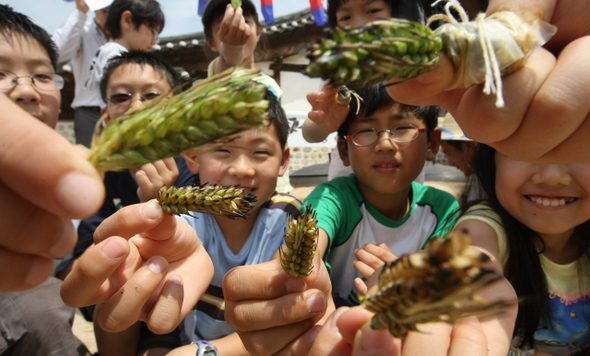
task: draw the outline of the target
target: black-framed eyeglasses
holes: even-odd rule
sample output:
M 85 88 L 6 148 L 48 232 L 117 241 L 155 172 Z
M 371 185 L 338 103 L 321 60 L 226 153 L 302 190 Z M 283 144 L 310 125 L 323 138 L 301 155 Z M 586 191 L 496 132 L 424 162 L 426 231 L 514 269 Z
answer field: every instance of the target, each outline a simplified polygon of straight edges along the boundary
M 139 97 L 142 103 L 146 101 L 154 99 L 162 94 L 155 92 L 151 92 L 149 93 L 137 94 L 125 93 L 121 93 L 115 94 L 105 99 L 113 104 L 117 106 L 124 105 L 129 105 L 135 96 Z
M 44 91 L 54 91 L 61 90 L 64 85 L 64 80 L 62 76 L 54 73 L 38 73 L 31 76 L 18 76 L 14 73 L 9 71 L 0 69 L 0 90 L 5 91 L 11 90 L 17 86 L 19 78 L 29 78 L 33 86 L 38 89 Z
M 424 128 L 421 129 L 411 124 L 405 124 L 396 126 L 388 130 L 383 130 L 379 131 L 374 128 L 364 129 L 357 131 L 350 135 L 343 137 L 347 140 L 351 141 L 355 145 L 361 147 L 369 146 L 375 144 L 378 140 L 380 135 L 385 132 L 389 133 L 389 138 L 395 142 L 402 143 L 410 142 L 416 139 L 419 134 L 426 131 Z

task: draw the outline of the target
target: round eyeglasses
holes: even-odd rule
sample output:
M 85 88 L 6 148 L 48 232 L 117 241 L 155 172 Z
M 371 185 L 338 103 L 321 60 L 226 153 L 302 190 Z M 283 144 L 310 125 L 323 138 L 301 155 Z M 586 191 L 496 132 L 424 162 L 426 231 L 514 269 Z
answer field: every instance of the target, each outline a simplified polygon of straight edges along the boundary
M 52 91 L 61 90 L 64 85 L 64 79 L 60 75 L 53 73 L 38 73 L 31 76 L 18 76 L 12 72 L 4 70 L 0 70 L 0 90 L 5 91 L 11 90 L 17 86 L 19 78 L 29 78 L 33 86 L 38 89 L 44 91 Z
M 154 99 L 162 94 L 155 92 L 151 92 L 149 93 L 139 94 L 123 93 L 115 94 L 110 97 L 106 98 L 106 100 L 111 102 L 112 104 L 117 106 L 124 105 L 129 105 L 135 96 L 139 97 L 142 103 L 146 101 Z
M 347 140 L 351 141 L 355 145 L 361 147 L 369 146 L 374 144 L 378 141 L 380 134 L 386 132 L 389 134 L 389 138 L 394 141 L 400 143 L 404 143 L 412 141 L 416 139 L 420 133 L 425 132 L 425 129 L 421 129 L 411 124 L 405 124 L 403 125 L 396 126 L 388 130 L 383 130 L 379 131 L 374 128 L 364 129 L 357 131 L 350 135 L 343 137 Z

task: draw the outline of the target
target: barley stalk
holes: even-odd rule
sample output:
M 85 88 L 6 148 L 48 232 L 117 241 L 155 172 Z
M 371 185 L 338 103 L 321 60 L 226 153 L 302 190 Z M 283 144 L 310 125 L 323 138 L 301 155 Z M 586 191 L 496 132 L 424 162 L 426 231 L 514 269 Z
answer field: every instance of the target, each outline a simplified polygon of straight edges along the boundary
M 100 133 L 100 121 L 97 126 L 88 159 L 100 171 L 121 170 L 181 154 L 188 149 L 212 142 L 243 130 L 267 124 L 267 113 L 268 101 L 263 100 L 266 92 L 266 87 L 253 79 L 260 75 L 259 71 L 231 69 L 207 79 L 181 93 L 169 98 L 164 95 L 130 110 L 110 123 Z
M 296 278 L 304 278 L 310 275 L 313 268 L 313 260 L 317 246 L 318 233 L 317 222 L 315 211 L 308 205 L 305 213 L 294 219 L 288 218 L 284 237 L 286 245 L 286 250 L 281 252 L 282 266 L 286 273 Z
M 248 218 L 248 214 L 255 206 L 251 205 L 256 201 L 256 196 L 242 188 L 238 188 L 238 186 L 224 186 L 206 183 L 202 185 L 196 185 L 178 188 L 174 186 L 168 188 L 164 186 L 158 191 L 156 199 L 166 213 L 173 215 L 187 214 L 190 212 L 199 212 L 209 214 L 225 216 L 231 218 Z
M 416 324 L 441 321 L 449 323 L 453 323 L 465 317 L 473 315 L 481 315 L 515 304 L 515 300 L 503 300 L 490 303 L 477 295 L 480 290 L 501 279 L 502 275 L 493 268 L 487 255 L 474 249 L 469 249 L 470 236 L 466 231 L 450 233 L 445 239 L 434 239 L 425 251 L 404 255 L 400 259 L 386 264 L 379 278 L 377 292 L 364 298 L 362 304 L 366 309 L 375 313 L 371 321 L 371 328 L 378 330 L 388 329 L 393 337 L 404 337 L 408 331 L 418 331 Z M 466 306 L 463 302 L 469 300 L 477 302 Z
M 420 23 L 401 19 L 389 19 L 376 21 L 362 27 L 352 28 L 335 28 L 332 33 L 332 39 L 322 39 L 317 43 L 312 45 L 311 52 L 309 56 L 310 63 L 306 69 L 306 74 L 313 77 L 321 77 L 325 79 L 330 79 L 333 85 L 354 84 L 362 87 L 375 84 L 394 78 L 409 80 L 431 69 L 438 62 L 438 53 L 442 47 L 442 43 L 439 37 L 434 35 L 431 30 Z

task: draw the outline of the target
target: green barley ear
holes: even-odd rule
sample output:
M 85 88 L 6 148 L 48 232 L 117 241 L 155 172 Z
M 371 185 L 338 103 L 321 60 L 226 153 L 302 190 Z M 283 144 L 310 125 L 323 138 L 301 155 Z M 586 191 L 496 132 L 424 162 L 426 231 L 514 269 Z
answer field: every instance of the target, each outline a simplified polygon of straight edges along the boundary
M 242 1 L 240 0 L 231 0 L 232 7 L 235 9 L 236 9 L 242 6 Z
M 287 249 L 281 255 L 283 269 L 291 276 L 297 278 L 305 278 L 311 273 L 313 266 L 313 260 L 317 246 L 318 235 L 319 231 L 317 225 L 316 213 L 309 205 L 304 214 L 300 215 L 298 219 L 287 219 L 287 225 L 284 237 Z
M 158 191 L 156 199 L 166 213 L 173 215 L 187 214 L 190 212 L 197 212 L 215 215 L 220 215 L 232 218 L 242 218 L 247 219 L 250 211 L 256 207 L 251 204 L 256 202 L 256 196 L 243 188 L 238 188 L 238 186 L 223 186 L 205 183 L 199 186 L 197 185 L 178 188 L 174 186 L 168 188 L 164 186 Z
M 305 73 L 312 77 L 321 77 L 326 80 L 330 78 L 332 85 L 340 85 L 353 84 L 363 87 L 379 83 L 394 78 L 408 80 L 426 72 L 436 65 L 438 58 L 438 53 L 442 47 L 442 40 L 427 27 L 419 23 L 402 19 L 389 19 L 376 21 L 361 27 L 351 28 L 335 28 L 332 32 L 332 39 L 322 39 L 317 43 L 312 45 L 311 52 L 308 57 L 310 61 Z
M 268 101 L 264 100 L 266 92 L 266 86 L 254 80 L 261 75 L 259 70 L 229 70 L 209 78 L 181 93 L 169 98 L 163 95 L 140 106 L 130 110 L 107 125 L 99 135 L 100 121 L 96 129 L 88 159 L 99 171 L 116 171 L 178 155 L 191 148 L 213 142 L 232 134 L 248 129 L 268 124 L 267 117 Z

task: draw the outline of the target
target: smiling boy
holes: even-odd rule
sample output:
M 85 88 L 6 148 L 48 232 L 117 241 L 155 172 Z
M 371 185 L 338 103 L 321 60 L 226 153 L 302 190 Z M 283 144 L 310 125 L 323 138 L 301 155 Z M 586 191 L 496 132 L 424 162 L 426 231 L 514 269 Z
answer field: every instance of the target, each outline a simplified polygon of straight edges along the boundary
M 320 232 L 318 248 L 331 272 L 333 296 L 337 306 L 359 304 L 355 288 L 355 277 L 371 275 L 372 270 L 392 258 L 420 250 L 435 236 L 443 236 L 452 228 L 454 220 L 453 216 L 459 207 L 454 197 L 448 193 L 420 184 L 414 181 L 424 166 L 425 161 L 433 160 L 438 150 L 440 139 L 440 129 L 436 128 L 438 107 L 415 107 L 397 103 L 390 99 L 383 86 L 376 85 L 357 91 L 363 99 L 358 115 L 354 99 L 348 116 L 338 131 L 338 148 L 345 166 L 351 166 L 353 174 L 320 184 L 306 199 L 305 205 L 311 205 L 316 211 Z M 353 263 L 355 257 L 359 260 Z

